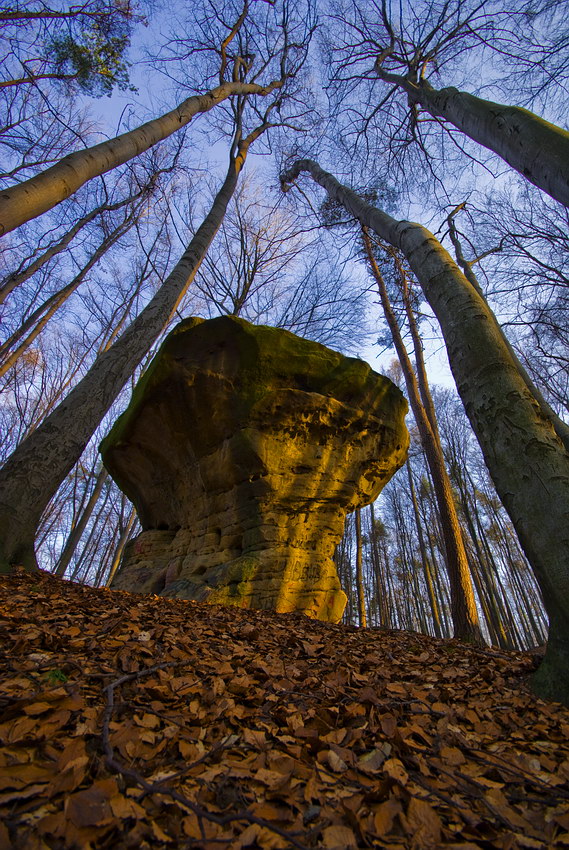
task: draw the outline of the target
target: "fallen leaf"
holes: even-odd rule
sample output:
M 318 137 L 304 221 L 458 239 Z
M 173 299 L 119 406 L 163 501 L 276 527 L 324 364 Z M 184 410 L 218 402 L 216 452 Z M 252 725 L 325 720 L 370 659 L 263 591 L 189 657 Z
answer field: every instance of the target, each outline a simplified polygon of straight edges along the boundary
M 404 826 L 406 830 L 412 837 L 414 846 L 419 847 L 431 847 L 440 843 L 441 835 L 441 821 L 438 815 L 427 801 L 412 797 L 407 808 Z
M 65 805 L 65 814 L 73 823 L 77 827 L 101 826 L 110 822 L 113 816 L 110 804 L 110 798 L 118 795 L 118 788 L 115 779 L 107 779 L 95 783 L 89 788 L 78 792 L 67 798 Z
M 356 838 L 352 830 L 348 827 L 340 825 L 332 825 L 324 829 L 322 833 L 323 846 L 329 850 L 348 850 L 348 848 L 357 848 L 357 843 Z
M 401 803 L 393 798 L 390 799 L 380 804 L 375 811 L 373 816 L 375 832 L 380 837 L 389 833 L 392 829 L 395 817 L 402 812 L 402 808 Z
M 407 783 L 409 777 L 401 761 L 396 758 L 391 758 L 386 761 L 383 766 L 383 771 L 399 784 L 404 785 Z

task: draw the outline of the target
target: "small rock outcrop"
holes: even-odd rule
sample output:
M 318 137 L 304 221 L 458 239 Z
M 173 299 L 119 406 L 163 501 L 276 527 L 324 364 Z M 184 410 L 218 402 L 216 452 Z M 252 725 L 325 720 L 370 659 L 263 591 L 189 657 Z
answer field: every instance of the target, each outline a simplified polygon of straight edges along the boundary
M 338 622 L 346 602 L 331 556 L 342 534 L 346 513 L 371 502 L 405 459 L 409 437 L 403 420 L 408 406 L 397 386 L 362 362 L 280 329 L 253 325 L 235 317 L 222 317 L 211 320 L 191 319 L 183 321 L 170 333 L 134 392 L 129 406 L 100 446 L 106 467 L 136 508 L 144 531 L 128 544 L 112 587 L 130 591 L 279 611 L 301 611 L 322 620 Z

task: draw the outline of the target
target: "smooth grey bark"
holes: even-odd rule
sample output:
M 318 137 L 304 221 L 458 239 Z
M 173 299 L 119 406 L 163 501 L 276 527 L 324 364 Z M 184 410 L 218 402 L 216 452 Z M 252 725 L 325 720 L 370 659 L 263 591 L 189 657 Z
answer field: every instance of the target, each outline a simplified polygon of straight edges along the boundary
M 384 71 L 378 61 L 376 70 L 381 80 L 399 86 L 408 96 L 410 103 L 418 104 L 433 116 L 442 118 L 451 123 L 474 141 L 494 152 L 528 180 L 562 204 L 569 208 L 569 132 L 520 107 L 500 104 L 480 98 L 452 87 L 436 90 L 425 80 L 415 82 L 405 77 Z
M 504 333 L 503 335 L 504 341 L 519 371 L 527 385 L 530 392 L 540 405 L 545 416 L 549 417 L 558 435 L 569 452 L 569 427 L 556 413 L 546 400 L 539 389 L 532 380 Z M 455 214 L 464 204 L 452 212 L 446 219 L 449 226 L 449 235 L 452 242 L 458 264 L 469 281 L 482 296 L 482 289 L 472 267 L 473 263 L 466 261 L 453 219 Z
M 520 373 L 503 338 L 502 330 L 486 302 L 429 230 L 418 224 L 406 221 L 397 221 L 382 211 L 367 204 L 354 192 L 340 183 L 311 160 L 299 160 L 280 178 L 284 188 L 304 170 L 362 224 L 372 229 L 383 239 L 402 250 L 440 324 L 456 385 L 479 443 L 496 489 L 510 517 L 541 590 L 550 625 L 546 656 L 533 678 L 534 689 L 541 695 L 569 704 L 569 454 Z
M 372 274 L 377 284 L 383 310 L 404 377 L 409 402 L 415 418 L 428 466 L 431 472 L 444 545 L 445 564 L 449 580 L 454 637 L 480 645 L 484 644 L 479 621 L 467 554 L 450 482 L 445 463 L 434 406 L 430 393 L 422 356 L 421 343 L 410 306 L 406 280 L 397 258 L 393 256 L 404 288 L 403 295 L 406 312 L 412 335 L 416 358 L 416 370 L 412 365 L 391 304 L 383 277 L 376 262 L 367 229 L 362 227 L 363 245 Z
M 201 95 L 192 96 L 167 113 L 113 139 L 68 155 L 54 165 L 37 175 L 14 186 L 3 190 L 0 197 L 0 236 L 49 210 L 67 198 L 92 178 L 103 174 L 141 154 L 189 123 L 196 114 L 206 112 L 228 98 L 237 95 L 265 95 L 282 86 L 284 81 L 274 81 L 265 87 L 252 83 L 226 82 Z
M 250 145 L 268 126 L 262 125 L 244 140 L 232 146 L 227 175 L 206 217 L 198 229 L 181 258 L 152 299 L 117 341 L 97 358 L 85 376 L 32 434 L 22 442 L 0 470 L 0 573 L 10 571 L 13 565 L 21 565 L 30 570 L 37 569 L 34 547 L 34 538 L 41 515 L 59 486 L 78 459 L 105 414 L 137 366 L 169 321 L 193 279 L 222 221 L 228 204 L 233 194 Z

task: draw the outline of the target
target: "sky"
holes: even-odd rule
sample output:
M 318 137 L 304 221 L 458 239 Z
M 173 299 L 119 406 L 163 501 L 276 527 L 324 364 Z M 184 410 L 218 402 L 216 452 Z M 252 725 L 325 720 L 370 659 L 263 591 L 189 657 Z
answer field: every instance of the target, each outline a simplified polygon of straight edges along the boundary
M 130 119 L 143 114 L 147 120 L 176 105 L 178 101 L 167 80 L 144 59 L 146 46 L 156 42 L 156 38 L 167 33 L 171 24 L 172 14 L 172 4 L 157 4 L 147 26 L 135 27 L 130 54 L 133 65 L 130 72 L 130 81 L 137 91 L 114 91 L 112 95 L 92 100 L 91 113 L 103 137 L 108 138 L 126 130 Z M 454 382 L 447 359 L 445 347 L 437 330 L 435 320 L 423 321 L 425 355 L 431 383 L 454 388 Z M 396 357 L 394 349 L 387 350 L 373 341 L 359 349 L 357 354 L 379 372 L 386 372 Z M 225 142 L 220 142 L 203 151 L 205 157 L 204 166 L 213 173 L 225 174 L 227 147 Z M 374 313 L 368 318 L 372 334 L 374 325 L 380 329 L 383 322 L 378 298 L 375 298 Z M 249 155 L 249 167 L 264 169 L 267 165 L 266 157 Z M 362 273 L 354 268 L 354 276 L 359 277 Z M 417 209 L 417 221 L 422 217 Z M 423 303 L 423 307 L 428 313 L 429 307 Z M 200 121 L 199 115 L 195 120 Z

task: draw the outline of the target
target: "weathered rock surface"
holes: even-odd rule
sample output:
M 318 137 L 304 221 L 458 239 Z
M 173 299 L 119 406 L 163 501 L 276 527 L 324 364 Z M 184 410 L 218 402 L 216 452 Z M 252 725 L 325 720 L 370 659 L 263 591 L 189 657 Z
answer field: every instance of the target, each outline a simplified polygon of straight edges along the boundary
M 137 508 L 143 530 L 128 546 L 112 587 L 131 591 L 280 611 L 299 610 L 323 620 L 339 621 L 346 603 L 331 556 L 342 533 L 346 513 L 371 502 L 405 459 L 409 438 L 403 421 L 408 405 L 399 390 L 388 379 L 372 371 L 369 365 L 279 329 L 253 325 L 234 317 L 223 317 L 211 320 L 189 319 L 180 323 L 168 337 L 135 390 L 130 404 L 101 445 L 104 464 Z

